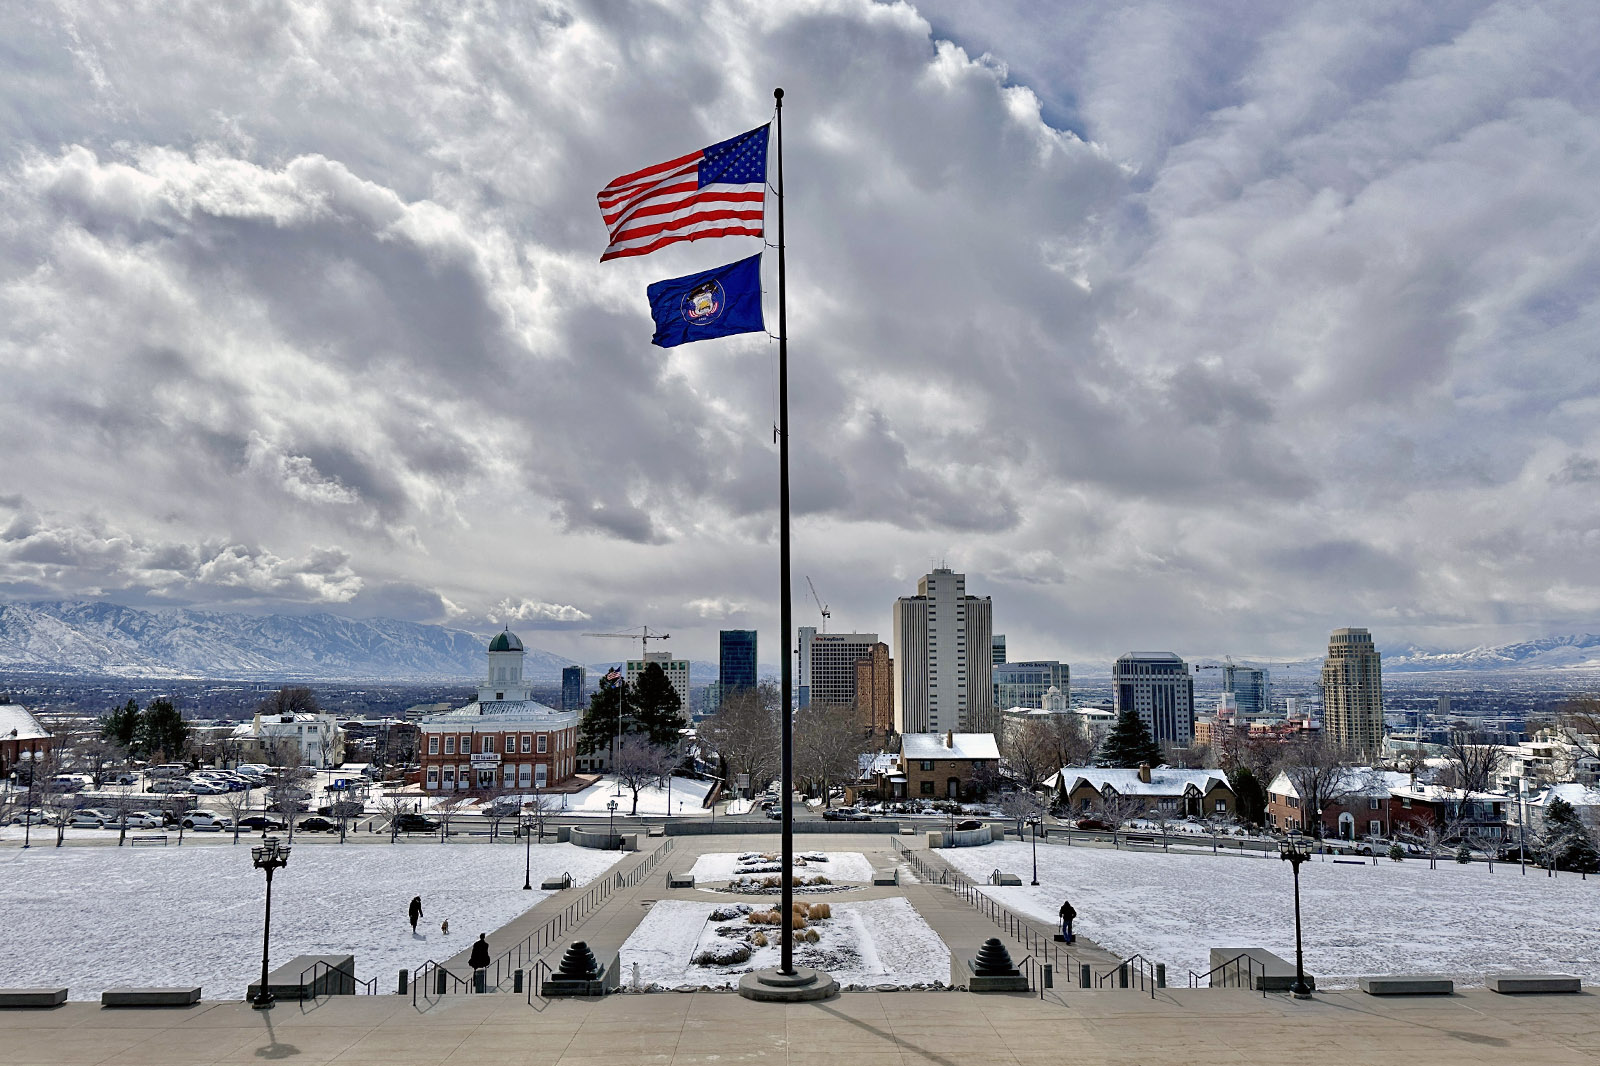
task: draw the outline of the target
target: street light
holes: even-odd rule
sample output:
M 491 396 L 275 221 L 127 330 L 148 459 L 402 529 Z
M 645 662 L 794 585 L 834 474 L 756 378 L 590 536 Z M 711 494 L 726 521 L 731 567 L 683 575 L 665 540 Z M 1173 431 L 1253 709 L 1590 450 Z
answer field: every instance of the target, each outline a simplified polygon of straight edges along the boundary
M 608 802 L 607 807 L 609 815 L 608 831 L 608 835 L 615 836 L 614 827 L 614 816 L 618 805 L 617 800 L 613 799 Z
M 533 827 L 533 820 L 528 814 L 523 813 L 521 819 L 521 826 L 525 842 L 525 879 L 524 890 L 531 890 L 531 831 Z
M 1033 872 L 1031 884 L 1035 886 L 1039 885 L 1037 862 L 1037 844 L 1042 817 L 1035 816 L 1030 823 L 1033 830 L 1032 847 L 1032 856 Z
M 268 983 L 268 953 L 270 930 L 271 889 L 274 871 L 287 865 L 291 848 L 281 844 L 276 837 L 265 837 L 260 845 L 251 848 L 254 866 L 265 871 L 266 877 L 265 918 L 264 922 L 261 977 L 257 994 L 252 1000 L 253 1007 L 259 1010 L 270 1009 L 274 999 Z
M 1300 897 L 1298 876 L 1300 865 L 1310 859 L 1309 844 L 1301 837 L 1291 836 L 1280 844 L 1280 859 L 1290 863 L 1293 871 L 1294 884 L 1296 950 L 1296 978 L 1290 990 L 1295 999 L 1311 999 L 1311 991 L 1304 974 Z

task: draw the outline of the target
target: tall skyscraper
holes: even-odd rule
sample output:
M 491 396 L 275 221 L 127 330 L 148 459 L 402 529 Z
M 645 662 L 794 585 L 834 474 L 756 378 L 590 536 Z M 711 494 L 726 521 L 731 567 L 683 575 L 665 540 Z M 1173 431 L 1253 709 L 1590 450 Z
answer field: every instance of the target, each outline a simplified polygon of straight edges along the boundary
M 729 693 L 742 688 L 754 688 L 757 684 L 757 630 L 721 630 L 720 634 L 719 683 L 721 693 Z
M 626 681 L 630 686 L 637 684 L 638 678 L 650 663 L 657 664 L 662 668 L 681 701 L 681 711 L 686 717 L 691 713 L 689 659 L 675 659 L 669 652 L 647 652 L 642 660 L 627 660 L 625 673 Z
M 1131 652 L 1116 660 L 1113 672 L 1114 709 L 1119 713 L 1131 709 L 1142 719 L 1156 741 L 1185 746 L 1192 744 L 1194 738 L 1193 679 L 1184 660 L 1170 652 Z
M 903 733 L 938 732 L 997 732 L 993 696 L 992 604 L 990 598 L 966 595 L 965 576 L 941 567 L 919 579 L 917 596 L 899 598 L 895 605 L 892 652 L 896 662 L 894 703 L 898 730 Z
M 1371 757 L 1380 751 L 1383 735 L 1381 659 L 1367 628 L 1340 628 L 1330 634 L 1328 650 L 1321 672 L 1324 705 L 1323 722 L 1324 735 L 1336 742 L 1350 747 L 1363 756 Z
M 582 710 L 586 705 L 586 668 L 582 666 L 569 666 L 562 669 L 562 711 Z
M 994 634 L 991 638 L 991 661 L 993 665 L 997 666 L 1007 662 L 1006 638 L 1004 634 Z
M 877 633 L 819 633 L 815 627 L 800 627 L 797 684 L 799 706 L 822 703 L 840 706 L 856 705 L 857 699 L 856 662 L 871 658 L 880 642 Z
M 1269 676 L 1266 670 L 1236 665 L 1230 662 L 1223 666 L 1223 692 L 1234 694 L 1237 714 L 1244 718 L 1261 717 L 1269 711 Z
M 1065 697 L 1070 693 L 1069 665 L 1055 661 L 1033 661 L 1014 663 L 1000 663 L 993 666 L 994 706 L 998 712 L 1022 706 L 1031 710 L 1041 709 L 1043 697 L 1054 687 Z

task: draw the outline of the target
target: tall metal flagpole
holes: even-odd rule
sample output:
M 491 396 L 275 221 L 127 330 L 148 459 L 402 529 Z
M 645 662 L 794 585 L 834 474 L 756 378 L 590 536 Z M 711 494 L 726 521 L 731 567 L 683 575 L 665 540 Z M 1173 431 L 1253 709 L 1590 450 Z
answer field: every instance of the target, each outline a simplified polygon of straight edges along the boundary
M 782 716 L 782 783 L 781 930 L 782 936 L 780 974 L 793 975 L 793 873 L 793 718 L 792 705 L 793 677 L 790 514 L 787 368 L 786 292 L 782 128 L 783 89 L 775 88 L 776 121 L 778 233 L 779 401 L 781 625 L 780 646 L 782 650 L 780 709 Z

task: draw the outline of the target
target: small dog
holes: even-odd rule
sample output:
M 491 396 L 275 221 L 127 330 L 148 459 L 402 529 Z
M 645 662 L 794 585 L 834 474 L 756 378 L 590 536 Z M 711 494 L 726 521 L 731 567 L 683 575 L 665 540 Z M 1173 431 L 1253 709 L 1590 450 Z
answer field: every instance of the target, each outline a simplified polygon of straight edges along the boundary
M 441 922 L 441 935 L 449 935 L 449 923 L 447 919 Z

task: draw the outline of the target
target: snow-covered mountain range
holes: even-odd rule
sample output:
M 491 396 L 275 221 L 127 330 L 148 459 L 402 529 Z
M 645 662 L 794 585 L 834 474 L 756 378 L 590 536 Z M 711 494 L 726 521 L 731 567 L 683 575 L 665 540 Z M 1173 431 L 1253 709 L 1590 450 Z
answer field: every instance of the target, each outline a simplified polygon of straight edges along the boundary
M 184 609 L 143 610 L 98 602 L 0 603 L 0 669 L 71 675 L 329 680 L 465 680 L 479 677 L 484 671 L 487 635 L 391 619 L 350 619 L 327 614 L 295 615 L 253 615 Z M 561 668 L 573 661 L 530 647 L 525 664 L 526 676 L 540 681 L 559 680 Z

